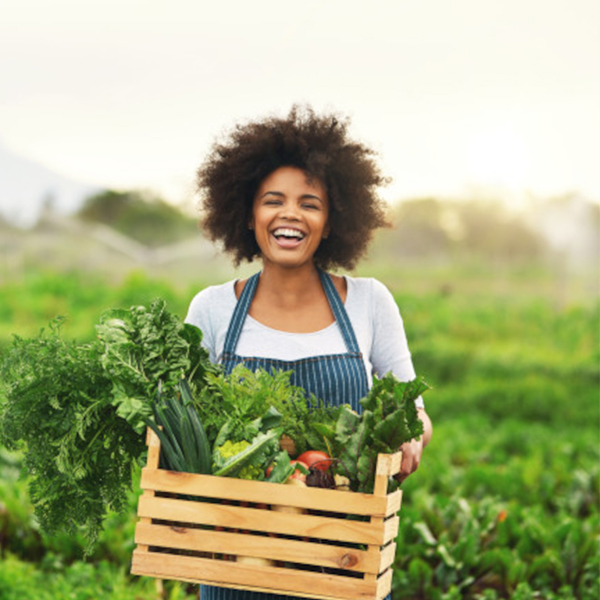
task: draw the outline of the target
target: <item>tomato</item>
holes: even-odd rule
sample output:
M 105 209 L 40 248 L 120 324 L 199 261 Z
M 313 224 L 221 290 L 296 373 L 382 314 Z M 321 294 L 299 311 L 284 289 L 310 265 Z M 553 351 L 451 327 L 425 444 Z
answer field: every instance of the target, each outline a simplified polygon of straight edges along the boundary
M 297 460 L 306 464 L 310 467 L 313 467 L 322 471 L 326 471 L 330 467 L 332 463 L 330 456 L 326 453 L 322 451 L 308 450 L 300 455 Z

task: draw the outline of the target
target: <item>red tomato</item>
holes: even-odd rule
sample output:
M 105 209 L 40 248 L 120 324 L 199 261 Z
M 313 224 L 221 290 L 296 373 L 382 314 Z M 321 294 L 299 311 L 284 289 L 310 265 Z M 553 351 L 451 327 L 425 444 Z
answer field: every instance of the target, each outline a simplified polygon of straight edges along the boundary
M 297 460 L 306 464 L 310 467 L 314 467 L 322 471 L 326 471 L 331 465 L 332 461 L 328 454 L 322 451 L 308 450 L 300 455 Z

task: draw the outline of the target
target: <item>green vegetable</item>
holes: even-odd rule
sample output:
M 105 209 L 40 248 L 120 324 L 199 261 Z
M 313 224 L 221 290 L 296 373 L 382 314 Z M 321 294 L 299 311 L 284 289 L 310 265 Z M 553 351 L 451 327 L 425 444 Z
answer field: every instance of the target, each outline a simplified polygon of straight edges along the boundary
M 72 535 L 82 528 L 88 542 L 88 551 L 96 538 L 107 511 L 126 509 L 127 491 L 131 488 L 132 470 L 145 448 L 143 437 L 133 432 L 128 423 L 118 415 L 113 404 L 112 385 L 101 364 L 99 344 L 79 344 L 61 339 L 60 320 L 56 320 L 35 339 L 14 338 L 12 345 L 3 358 L 1 369 L 3 400 L 0 406 L 0 442 L 8 448 L 23 451 L 23 472 L 29 480 L 29 491 L 36 517 L 44 531 L 51 533 L 63 531 Z
M 30 495 L 36 516 L 45 531 L 74 533 L 81 530 L 91 549 L 108 510 L 125 510 L 133 472 L 145 453 L 144 420 L 152 416 L 152 402 L 160 380 L 165 394 L 176 393 L 182 376 L 187 377 L 195 394 L 202 390 L 205 373 L 217 371 L 209 362 L 206 352 L 200 347 L 201 333 L 197 328 L 185 324 L 166 310 L 164 301 L 158 299 L 148 307 L 134 307 L 128 310 L 111 310 L 101 315 L 98 327 L 98 339 L 88 345 L 66 340 L 60 336 L 61 319 L 57 319 L 35 339 L 15 337 L 11 347 L 4 353 L 0 367 L 0 444 L 23 453 L 23 474 L 28 478 Z
M 375 378 L 372 387 L 367 396 L 360 401 L 363 411 L 361 416 L 346 405 L 341 408 L 334 431 L 319 428 L 322 433 L 329 431 L 330 440 L 337 463 L 336 468 L 337 472 L 349 478 L 353 490 L 363 492 L 371 492 L 373 488 L 377 457 L 378 453 L 392 453 L 397 451 L 403 443 L 419 437 L 423 432 L 423 426 L 413 401 L 430 387 L 420 378 L 407 382 L 400 382 L 391 372 L 382 378 Z
M 154 421 L 148 419 L 147 424 L 157 435 L 161 442 L 161 467 L 170 470 L 194 473 L 211 474 L 211 449 L 205 432 L 196 410 L 193 405 L 193 399 L 187 380 L 180 380 L 180 394 L 176 396 L 164 396 L 161 384 L 153 407 L 154 413 Z
M 252 467 L 256 470 L 249 469 L 246 474 L 252 473 L 256 474 L 256 478 L 261 478 L 267 465 L 272 461 L 274 456 L 279 452 L 279 438 L 282 430 L 271 430 L 265 433 L 260 433 L 250 442 L 244 441 L 236 443 L 228 441 L 219 446 L 215 446 L 213 450 L 213 475 L 221 476 L 239 477 L 243 468 Z
M 216 373 L 218 369 L 209 362 L 207 353 L 201 346 L 202 334 L 197 327 L 184 323 L 176 316 L 168 312 L 164 301 L 159 299 L 151 303 L 150 307 L 136 306 L 129 309 L 111 309 L 102 314 L 96 328 L 102 350 L 101 361 L 105 372 L 112 382 L 114 403 L 120 416 L 127 420 L 138 433 L 145 431 L 145 422 L 152 414 L 151 403 L 156 391 L 158 381 L 162 382 L 164 394 L 177 390 L 181 378 L 185 376 L 194 390 L 203 387 L 205 375 L 209 372 Z
M 272 470 L 266 478 L 266 481 L 274 483 L 285 483 L 289 478 L 297 469 L 306 474 L 309 472 L 300 464 L 292 464 L 289 456 L 286 451 L 282 451 L 274 457 L 272 462 L 273 466 Z
M 239 442 L 234 442 L 227 440 L 224 444 L 217 449 L 217 451 L 225 462 L 226 463 L 228 458 L 232 458 L 238 455 L 247 448 L 251 446 L 250 442 L 243 440 Z M 250 464 L 247 465 L 236 471 L 236 477 L 242 479 L 254 480 L 259 479 L 262 471 L 261 471 L 260 467 Z
M 209 440 L 219 446 L 216 436 L 221 436 L 221 442 L 229 438 L 234 442 L 244 440 L 248 441 L 255 437 L 259 431 L 264 431 L 280 426 L 286 431 L 292 429 L 297 415 L 293 410 L 294 405 L 305 405 L 304 391 L 300 388 L 292 386 L 289 382 L 291 372 L 276 371 L 271 374 L 261 368 L 254 372 L 241 364 L 236 366 L 230 374 L 225 376 L 217 372 L 207 372 L 206 377 L 207 386 L 197 397 L 197 404 L 202 421 L 205 426 Z M 222 429 L 227 422 L 228 434 L 223 438 Z

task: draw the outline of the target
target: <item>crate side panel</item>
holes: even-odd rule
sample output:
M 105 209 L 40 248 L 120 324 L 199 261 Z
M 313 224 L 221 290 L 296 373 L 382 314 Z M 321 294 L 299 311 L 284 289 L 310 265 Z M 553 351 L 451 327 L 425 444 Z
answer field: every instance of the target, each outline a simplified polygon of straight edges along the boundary
M 141 488 L 156 491 L 238 501 L 244 501 L 260 504 L 272 504 L 275 498 L 277 504 L 326 511 L 339 512 L 342 506 L 344 513 L 368 516 L 387 516 L 388 502 L 386 497 L 377 497 L 370 494 L 315 488 L 302 488 L 273 483 L 179 472 L 144 468 L 142 472 Z
M 400 451 L 393 454 L 378 454 L 376 473 L 379 475 L 390 477 L 400 472 L 402 457 L 402 452 Z
M 274 560 L 349 570 L 359 572 L 380 573 L 381 558 L 379 554 L 347 547 L 240 533 L 203 530 L 141 523 L 136 526 L 135 537 L 136 544 L 171 549 L 180 549 L 219 554 L 251 556 Z
M 378 553 L 378 557 L 380 562 L 378 570 L 378 573 L 382 573 L 392 566 L 395 560 L 396 548 L 397 546 L 395 542 L 391 542 L 386 546 L 381 549 Z
M 390 540 L 390 522 L 394 517 L 382 524 L 376 525 L 371 523 L 303 514 L 299 515 L 228 505 L 158 497 L 148 497 L 141 495 L 138 505 L 138 516 L 182 523 L 190 523 L 278 534 L 317 538 L 354 543 L 382 545 Z
M 396 539 L 398 535 L 400 521 L 398 516 L 395 516 L 388 519 L 383 523 L 384 531 L 384 539 L 380 545 L 386 544 Z
M 402 499 L 402 490 L 399 489 L 391 493 L 386 496 L 387 500 L 387 505 L 385 513 L 385 517 L 389 517 L 398 513 L 401 507 Z
M 378 590 L 378 582 L 370 583 L 362 579 L 308 572 L 298 572 L 272 567 L 261 567 L 252 565 L 236 564 L 208 559 L 160 554 L 135 550 L 133 555 L 132 568 L 133 574 L 227 587 L 231 585 L 253 590 L 314 597 L 315 590 L 319 590 L 318 598 L 357 600 L 374 600 Z
M 392 568 L 383 573 L 377 581 L 376 600 L 384 600 L 391 590 L 392 585 L 393 573 Z

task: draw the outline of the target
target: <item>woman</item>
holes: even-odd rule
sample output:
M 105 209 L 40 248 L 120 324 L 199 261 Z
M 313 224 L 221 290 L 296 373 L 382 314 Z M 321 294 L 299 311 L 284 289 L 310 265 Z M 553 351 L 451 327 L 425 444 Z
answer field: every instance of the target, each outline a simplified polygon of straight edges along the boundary
M 237 280 L 203 290 L 192 300 L 186 320 L 202 329 L 211 360 L 223 364 L 227 373 L 240 361 L 253 368 L 292 370 L 291 383 L 335 406 L 346 402 L 359 410 L 359 400 L 367 394 L 373 375 L 392 371 L 400 380 L 411 380 L 415 377 L 401 317 L 391 293 L 378 280 L 329 274 L 326 270 L 340 267 L 351 270 L 365 251 L 375 229 L 385 225 L 384 211 L 375 189 L 384 182 L 370 149 L 347 138 L 347 123 L 330 116 L 319 116 L 310 109 L 293 108 L 286 118 L 271 118 L 238 126 L 224 142 L 216 144 L 198 173 L 199 187 L 204 197 L 204 226 L 209 236 L 233 255 L 236 264 L 260 258 L 263 270 L 246 280 Z M 423 449 L 431 437 L 431 423 L 421 399 L 416 401 L 425 432 L 421 438 L 404 445 L 400 479 L 404 479 L 418 467 Z M 203 586 L 201 600 L 239 600 L 247 598 L 280 598 L 270 594 L 256 594 Z

